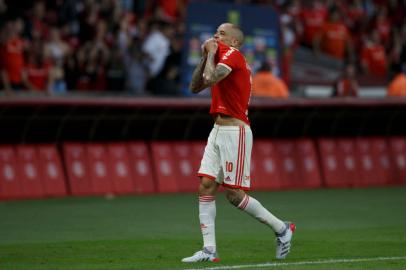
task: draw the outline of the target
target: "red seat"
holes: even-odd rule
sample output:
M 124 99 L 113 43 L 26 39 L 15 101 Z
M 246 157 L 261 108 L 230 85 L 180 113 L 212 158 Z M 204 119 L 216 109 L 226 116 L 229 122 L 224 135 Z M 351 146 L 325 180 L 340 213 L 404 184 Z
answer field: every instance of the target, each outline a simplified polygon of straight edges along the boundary
M 394 137 L 389 139 L 389 143 L 391 158 L 393 162 L 392 162 L 395 175 L 396 184 L 406 184 L 406 139 L 402 137 Z
M 193 164 L 194 176 L 197 177 L 198 170 L 200 169 L 201 160 L 202 160 L 204 153 L 204 152 L 206 145 L 206 141 L 194 141 L 196 142 L 192 142 L 192 160 Z
M 157 191 L 163 193 L 172 192 L 176 192 L 180 191 L 178 184 L 178 177 L 176 165 L 176 161 L 174 155 L 173 148 L 171 147 L 171 143 L 167 142 L 151 142 L 152 158 L 155 170 L 157 183 Z
M 13 199 L 17 199 L 23 197 L 21 183 L 20 171 L 17 167 L 17 159 L 14 147 L 5 145 L 1 145 L 0 148 L 0 200 Z
M 356 142 L 357 159 L 359 160 L 359 176 L 358 181 L 356 181 L 354 185 L 363 187 L 368 186 L 386 185 L 387 179 L 384 173 L 384 169 L 381 165 L 381 159 L 382 149 L 378 149 L 377 147 L 382 147 L 383 145 L 379 143 L 384 143 L 384 141 L 375 141 L 378 145 L 374 147 L 374 141 L 369 138 L 357 138 L 355 142 Z
M 345 187 L 349 185 L 343 175 L 343 171 L 337 148 L 336 141 L 333 139 L 322 138 L 317 141 L 319 153 L 320 161 L 320 167 L 325 186 L 330 187 Z
M 392 160 L 391 159 L 389 148 L 388 144 L 385 138 L 372 138 L 371 140 L 373 152 L 376 157 L 377 157 L 378 165 L 381 169 L 381 174 L 382 184 L 392 184 L 396 182 L 395 177 Z
M 92 186 L 92 192 L 95 194 L 109 194 L 114 192 L 111 177 L 109 162 L 105 145 L 96 143 L 94 144 L 86 144 L 85 146 L 87 154 L 87 163 L 89 176 L 91 180 Z
M 296 188 L 301 186 L 302 184 L 299 173 L 299 167 L 297 159 L 295 142 L 292 140 L 276 140 L 274 142 L 278 158 L 277 161 L 277 166 L 279 166 L 281 178 L 281 188 Z
M 135 192 L 140 194 L 151 193 L 156 192 L 156 182 L 153 171 L 152 167 L 151 154 L 146 143 L 138 141 L 140 142 L 132 142 L 127 145 L 129 153 L 130 165 L 133 177 L 133 181 L 135 188 Z
M 133 180 L 132 172 L 130 164 L 129 153 L 128 155 L 127 145 L 120 143 L 111 143 L 107 145 L 107 153 L 108 161 L 110 169 L 113 188 L 114 193 L 118 194 L 135 193 L 135 186 Z
M 21 172 L 20 176 L 22 181 L 22 193 L 24 197 L 29 198 L 39 198 L 45 196 L 45 191 L 42 174 L 39 161 L 37 152 L 34 146 L 30 145 L 16 145 L 17 155 L 17 168 Z
M 313 141 L 309 139 L 300 139 L 296 141 L 296 147 L 298 163 L 299 174 L 300 176 L 301 182 L 298 187 L 309 188 L 317 188 L 321 186 L 321 181 L 320 170 L 317 152 L 316 151 L 315 146 Z
M 37 148 L 39 160 L 43 177 L 43 182 L 45 190 L 45 195 L 50 196 L 57 196 L 55 197 L 64 196 L 67 194 L 65 175 L 62 166 L 59 153 L 58 152 L 55 145 L 38 145 Z
M 263 190 L 278 189 L 283 186 L 281 177 L 280 172 L 280 168 L 277 163 L 278 156 L 274 144 L 269 140 L 255 140 L 253 144 L 252 154 L 251 159 L 251 185 L 253 190 Z
M 89 176 L 88 171 L 86 159 L 86 153 L 84 145 L 81 143 L 64 143 L 63 147 L 64 159 L 68 177 L 69 188 L 71 195 L 89 195 L 93 193 L 91 180 Z
M 360 164 L 356 149 L 355 139 L 350 138 L 346 139 L 337 139 L 337 145 L 341 164 L 342 164 L 343 173 L 346 180 L 348 186 L 355 186 L 358 181 L 359 181 L 360 177 L 359 172 Z
M 196 158 L 193 153 L 193 143 L 183 141 L 185 142 L 176 142 L 172 143 L 171 148 L 172 146 L 173 157 L 175 165 L 175 169 L 177 177 L 179 192 L 196 192 L 198 189 L 198 185 L 199 183 L 196 178 L 196 169 L 194 164 L 196 164 Z

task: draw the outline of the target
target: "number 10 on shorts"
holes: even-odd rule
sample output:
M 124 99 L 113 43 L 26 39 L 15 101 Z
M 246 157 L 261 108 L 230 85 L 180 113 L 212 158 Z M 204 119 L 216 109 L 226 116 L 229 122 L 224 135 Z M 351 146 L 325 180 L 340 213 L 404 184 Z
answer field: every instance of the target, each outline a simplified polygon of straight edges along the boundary
M 226 172 L 232 172 L 233 170 L 233 162 L 226 161 L 226 165 L 225 169 L 226 167 Z

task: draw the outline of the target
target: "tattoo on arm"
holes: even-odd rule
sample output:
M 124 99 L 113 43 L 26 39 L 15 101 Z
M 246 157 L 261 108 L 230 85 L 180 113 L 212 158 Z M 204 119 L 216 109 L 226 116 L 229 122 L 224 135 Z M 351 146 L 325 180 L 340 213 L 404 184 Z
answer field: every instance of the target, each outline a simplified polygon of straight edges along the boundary
M 192 91 L 193 93 L 197 93 L 201 91 L 205 88 L 203 82 L 203 74 L 204 68 L 206 64 L 207 57 L 202 57 L 200 62 L 196 67 L 192 75 L 192 79 L 189 87 Z
M 214 62 L 214 54 L 210 53 L 209 53 L 207 57 L 207 60 L 203 75 L 203 80 L 204 84 L 206 87 L 211 86 L 215 84 L 225 78 L 231 71 L 224 66 L 222 65 L 215 65 Z

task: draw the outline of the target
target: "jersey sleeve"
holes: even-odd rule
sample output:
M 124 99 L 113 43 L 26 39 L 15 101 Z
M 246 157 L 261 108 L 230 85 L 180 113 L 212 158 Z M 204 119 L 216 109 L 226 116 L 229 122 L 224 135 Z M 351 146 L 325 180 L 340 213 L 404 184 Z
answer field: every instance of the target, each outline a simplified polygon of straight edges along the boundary
M 231 71 L 231 70 L 239 68 L 241 65 L 241 57 L 240 52 L 236 49 L 231 47 L 221 46 L 219 48 L 219 60 L 218 64 L 224 66 Z

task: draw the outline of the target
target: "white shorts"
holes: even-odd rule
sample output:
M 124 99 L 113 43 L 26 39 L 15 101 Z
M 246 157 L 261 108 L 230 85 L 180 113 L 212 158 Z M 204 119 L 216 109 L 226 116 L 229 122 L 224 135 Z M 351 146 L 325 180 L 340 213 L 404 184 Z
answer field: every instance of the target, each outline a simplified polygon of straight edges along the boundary
M 222 126 L 215 124 L 209 136 L 202 160 L 200 168 L 198 172 L 198 176 L 203 177 L 207 177 L 226 187 L 237 188 L 245 190 L 250 190 L 250 165 L 252 145 L 252 132 L 249 126 Z

